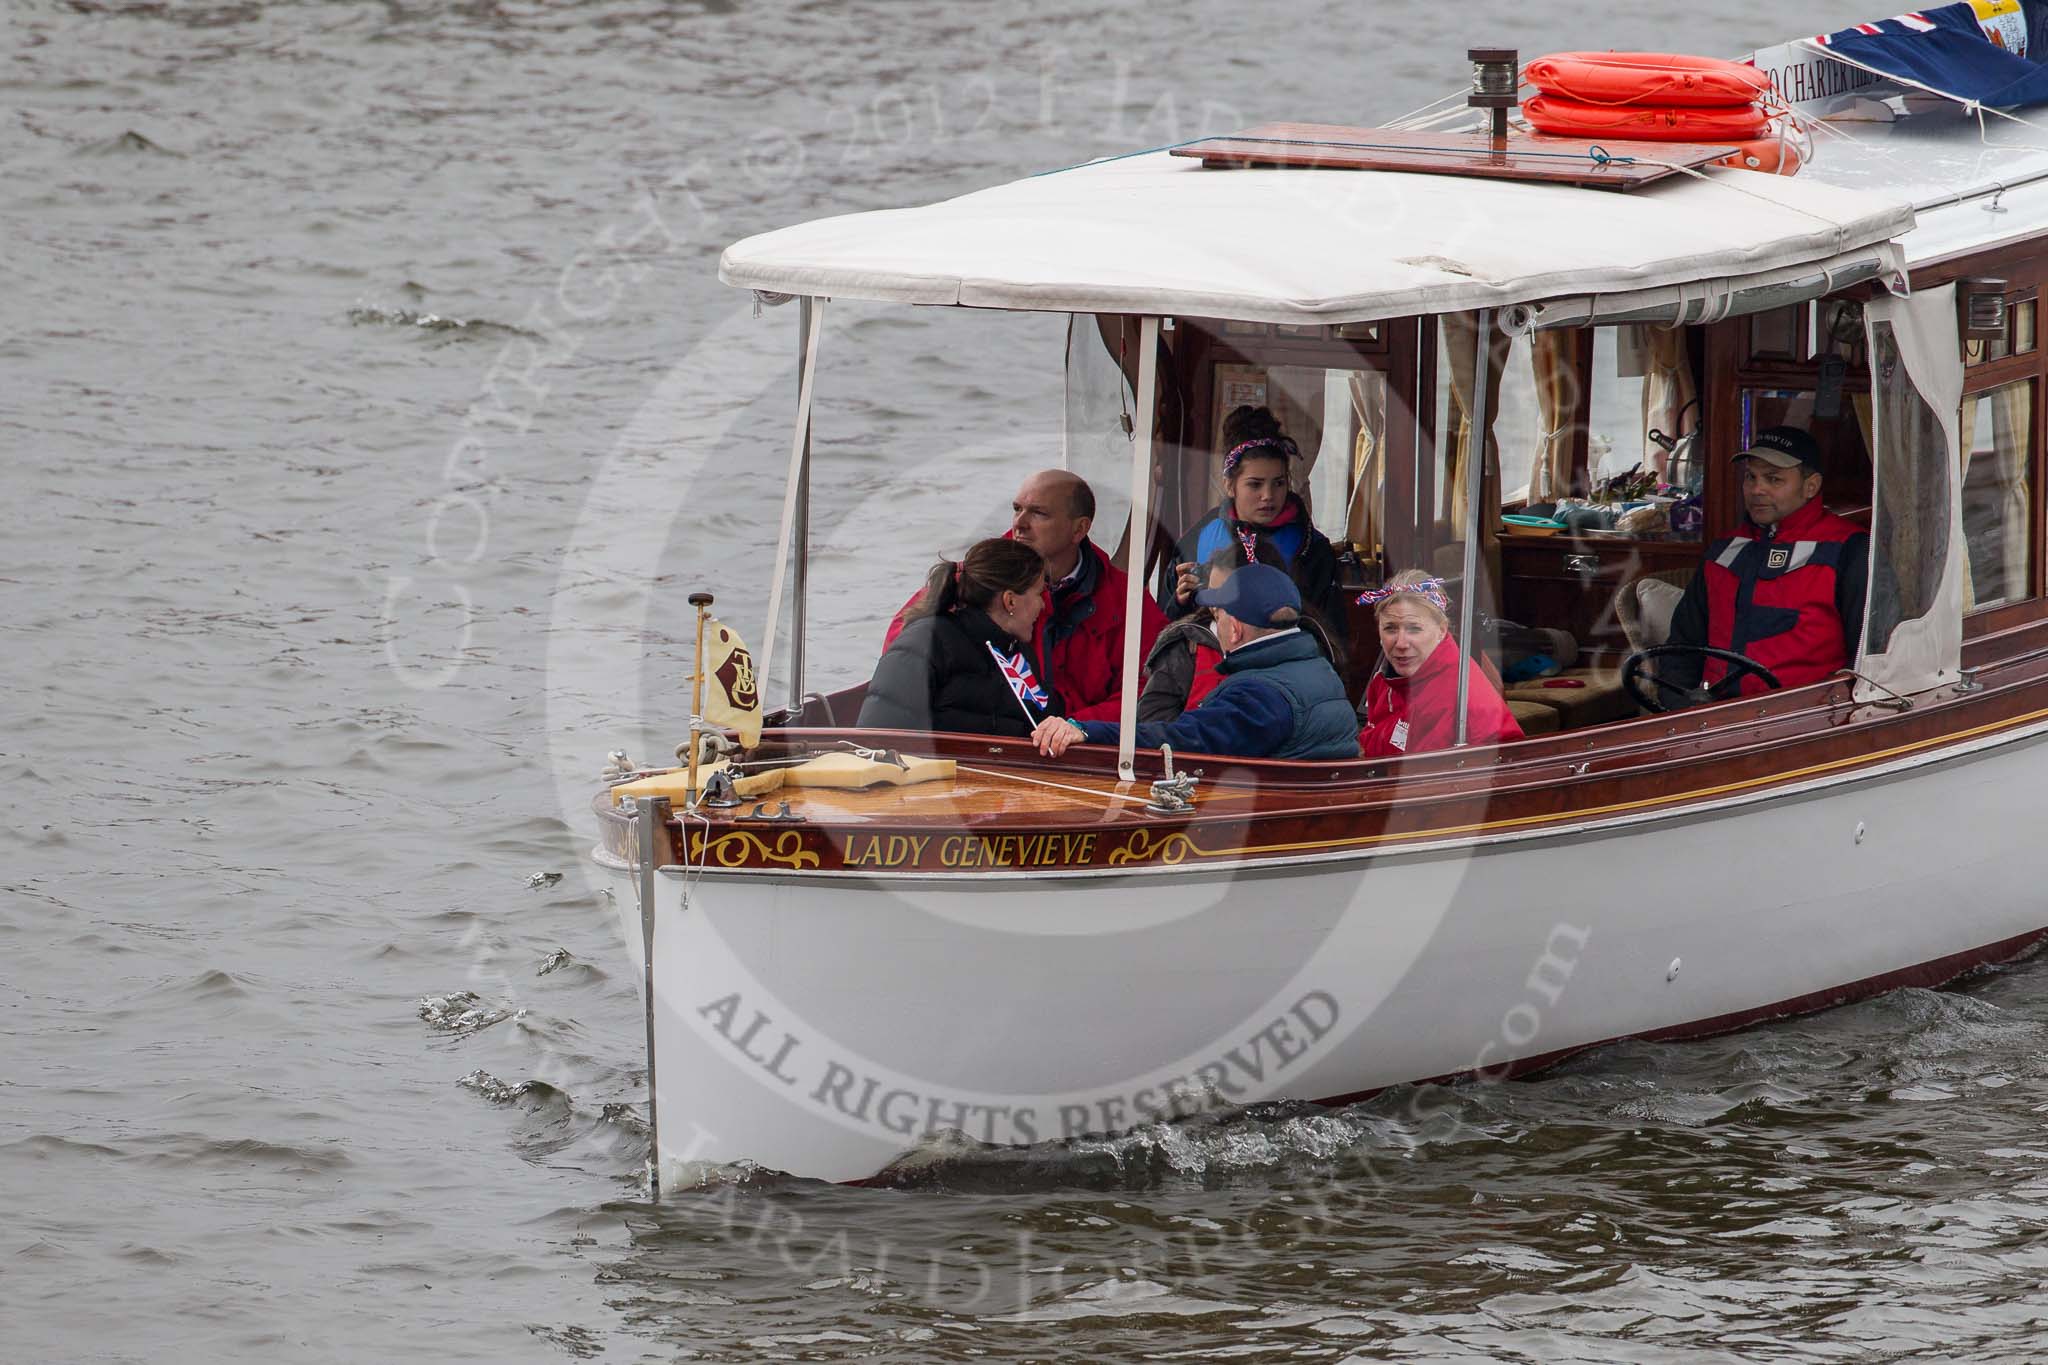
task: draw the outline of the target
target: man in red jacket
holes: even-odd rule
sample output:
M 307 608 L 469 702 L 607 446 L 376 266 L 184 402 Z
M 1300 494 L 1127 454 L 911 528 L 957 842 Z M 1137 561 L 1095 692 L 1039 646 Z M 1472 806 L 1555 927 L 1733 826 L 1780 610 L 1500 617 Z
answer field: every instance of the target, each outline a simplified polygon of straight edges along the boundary
M 1826 511 L 1819 496 L 1823 480 L 1818 445 L 1808 432 L 1782 425 L 1757 433 L 1750 448 L 1737 454 L 1747 523 L 1738 534 L 1709 546 L 1700 569 L 1673 614 L 1669 643 L 1709 646 L 1742 654 L 1769 669 L 1786 688 L 1824 680 L 1854 662 L 1861 634 L 1869 566 L 1868 534 L 1855 524 Z M 1714 686 L 1728 674 L 1727 663 L 1695 657 L 1672 658 L 1658 673 L 1666 684 Z M 1736 689 L 1746 695 L 1768 690 L 1761 677 L 1745 673 Z
M 1068 471 L 1048 469 L 1028 476 L 1012 502 L 1013 523 L 1006 535 L 1036 549 L 1045 561 L 1050 592 L 1037 626 L 1036 651 L 1070 718 L 1078 720 L 1116 720 L 1120 709 L 1127 576 L 1087 539 L 1095 511 L 1094 493 L 1086 481 Z M 1139 659 L 1146 657 L 1166 620 L 1149 594 L 1140 593 Z M 884 639 L 885 650 L 903 627 L 900 608 Z

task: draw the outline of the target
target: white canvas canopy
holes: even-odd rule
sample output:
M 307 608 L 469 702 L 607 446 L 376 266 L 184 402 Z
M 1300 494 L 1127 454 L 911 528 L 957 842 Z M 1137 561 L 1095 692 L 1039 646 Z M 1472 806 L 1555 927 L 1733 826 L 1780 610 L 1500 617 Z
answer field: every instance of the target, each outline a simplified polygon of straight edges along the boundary
M 1738 289 L 1745 280 L 1798 267 L 1867 267 L 1874 251 L 1896 270 L 1902 259 L 1890 242 L 1914 226 L 1911 206 L 1874 193 L 1732 169 L 1676 175 L 1632 193 L 1455 176 L 1310 169 L 1207 170 L 1197 161 L 1160 152 L 1122 158 L 1016 181 L 935 204 L 822 219 L 751 237 L 726 249 L 719 274 L 727 284 L 789 295 L 1018 310 L 1215 317 L 1303 325 L 1469 310 L 1588 294 L 1620 296 L 1709 281 Z

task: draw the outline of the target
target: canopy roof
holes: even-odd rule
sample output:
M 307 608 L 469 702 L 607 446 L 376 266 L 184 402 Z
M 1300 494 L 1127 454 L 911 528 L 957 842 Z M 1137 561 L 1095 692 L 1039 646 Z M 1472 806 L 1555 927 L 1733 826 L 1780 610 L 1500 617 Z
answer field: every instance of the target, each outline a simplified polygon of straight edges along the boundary
M 1442 175 L 1303 169 L 1210 169 L 1159 151 L 1012 182 L 931 205 L 822 219 L 748 238 L 726 249 L 719 273 L 727 284 L 784 294 L 1018 310 L 1206 316 L 1290 324 L 1330 324 L 1595 294 L 1615 295 L 1708 281 L 1734 285 L 1758 275 L 1861 257 L 1913 227 L 1912 207 L 1884 195 L 1734 169 L 1678 176 L 1630 193 Z
M 1895 195 L 1916 204 L 1916 228 L 1901 239 L 1911 269 L 2042 234 L 2048 222 L 2048 149 L 2036 128 L 1993 118 L 1981 127 L 1975 119 L 1933 110 L 1887 123 L 1843 123 L 1835 126 L 1839 135 L 1826 138 L 1799 177 L 1845 188 Z

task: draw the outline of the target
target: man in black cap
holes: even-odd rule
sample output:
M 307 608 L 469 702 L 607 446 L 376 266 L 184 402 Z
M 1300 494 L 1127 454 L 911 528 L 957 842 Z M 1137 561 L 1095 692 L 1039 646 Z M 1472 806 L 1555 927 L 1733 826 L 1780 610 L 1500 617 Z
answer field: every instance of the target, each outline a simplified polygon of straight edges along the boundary
M 1737 454 L 1747 524 L 1738 534 L 1710 545 L 1700 569 L 1673 614 L 1669 643 L 1714 647 L 1744 655 L 1768 669 L 1788 688 L 1823 680 L 1853 663 L 1861 633 L 1868 577 L 1868 534 L 1854 524 L 1825 510 L 1819 496 L 1823 480 L 1818 446 L 1810 434 L 1796 427 L 1778 425 L 1758 434 L 1749 448 Z M 1730 667 L 1723 661 L 1680 656 L 1658 670 L 1665 683 L 1687 687 L 1720 682 Z M 1763 679 L 1748 673 L 1739 680 L 1738 695 L 1767 691 Z
M 1242 566 L 1219 586 L 1198 591 L 1194 602 L 1213 609 L 1216 637 L 1225 655 L 1217 669 L 1225 678 L 1197 707 L 1168 722 L 1140 723 L 1136 735 L 1137 747 L 1155 748 L 1168 743 L 1178 751 L 1257 757 L 1320 759 L 1358 757 L 1357 720 L 1341 679 L 1312 638 L 1299 628 L 1302 598 L 1287 571 L 1261 563 Z M 1055 717 L 1041 723 L 1032 736 L 1041 752 L 1057 758 L 1076 742 L 1118 743 L 1119 723 L 1099 720 L 1074 721 Z

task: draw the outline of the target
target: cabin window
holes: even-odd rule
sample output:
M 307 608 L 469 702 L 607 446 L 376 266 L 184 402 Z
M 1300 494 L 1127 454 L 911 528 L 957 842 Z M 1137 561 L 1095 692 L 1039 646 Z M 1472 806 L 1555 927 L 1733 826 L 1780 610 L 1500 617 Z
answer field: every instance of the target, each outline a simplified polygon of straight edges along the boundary
M 1822 299 L 1759 312 L 1743 320 L 1748 367 L 1770 371 L 1809 367 L 1817 361 L 1835 355 L 1854 369 L 1861 363 L 1865 347 L 1862 305 L 1859 301 L 1844 299 Z
M 1682 439 L 1699 430 L 1701 412 L 1687 331 L 1646 327 L 1601 327 L 1589 333 L 1558 329 L 1496 339 L 1489 422 L 1498 468 L 1487 472 L 1502 510 L 1563 519 L 1572 529 L 1641 537 L 1673 536 L 1671 508 L 1686 496 L 1673 483 L 1697 490 L 1701 467 L 1697 449 Z M 1438 367 L 1436 513 L 1445 540 L 1457 541 L 1464 527 L 1464 455 L 1474 342 L 1467 318 L 1446 317 Z
M 1684 331 L 1646 326 L 1595 329 L 1592 391 L 1589 418 L 1588 467 L 1594 487 L 1632 473 L 1653 478 L 1661 488 L 1675 485 L 1698 490 L 1701 467 L 1696 443 L 1684 440 L 1698 432 L 1702 410 Z
M 1807 308 L 1803 303 L 1755 313 L 1748 320 L 1749 354 L 1753 360 L 1772 360 L 1797 363 L 1805 358 L 1804 336 Z
M 1511 338 L 1496 332 L 1492 349 L 1487 421 L 1495 463 L 1484 472 L 1500 506 L 1511 508 L 1552 503 L 1572 492 L 1572 436 L 1584 386 L 1575 362 L 1576 337 L 1569 331 L 1544 331 Z M 1449 315 L 1443 319 L 1436 400 L 1438 443 L 1436 514 L 1454 540 L 1462 534 L 1465 505 L 1465 451 L 1469 442 L 1476 347 L 1472 315 Z
M 1388 394 L 1387 376 L 1380 371 L 1327 370 L 1322 373 L 1324 406 L 1317 449 L 1302 451 L 1306 465 L 1303 494 L 1311 506 L 1314 522 L 1334 541 L 1347 541 L 1362 547 L 1384 542 L 1384 498 Z
M 1381 543 L 1385 516 L 1382 504 L 1389 387 L 1386 374 L 1376 370 L 1300 365 L 1219 365 L 1215 367 L 1208 442 L 1219 462 L 1213 476 L 1221 488 L 1220 457 L 1228 451 L 1222 428 L 1227 415 L 1240 406 L 1267 407 L 1301 452 L 1294 469 L 1294 488 L 1309 509 L 1313 523 L 1331 539 L 1368 547 Z
M 1959 447 L 1963 464 L 1962 517 L 1967 550 L 1964 585 L 1965 610 L 1979 611 L 2017 601 L 2028 596 L 2034 528 L 2030 480 L 2035 393 L 2033 380 L 2020 380 L 1964 397 L 1960 414 Z
M 1749 388 L 1741 391 L 1739 449 L 1747 448 L 1756 433 L 1778 425 L 1792 425 L 1811 432 L 1826 458 L 1822 497 L 1828 509 L 1857 521 L 1866 519 L 1871 502 L 1872 468 L 1869 450 L 1872 419 L 1869 393 L 1837 391 L 1831 398 L 1809 388 Z
M 1162 372 L 1163 437 L 1181 458 L 1162 461 L 1160 518 L 1176 540 L 1215 510 L 1224 499 L 1223 461 L 1232 442 L 1224 436 L 1225 421 L 1239 408 L 1265 408 L 1300 452 L 1291 470 L 1291 487 L 1336 552 L 1339 589 L 1370 586 L 1389 556 L 1411 561 L 1427 539 L 1413 514 L 1424 472 L 1417 468 L 1413 453 L 1426 426 L 1413 411 L 1420 332 L 1417 319 L 1322 326 L 1292 326 L 1218 319 L 1183 319 L 1173 340 L 1173 369 Z

